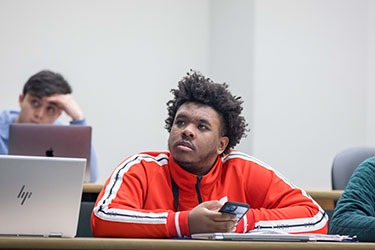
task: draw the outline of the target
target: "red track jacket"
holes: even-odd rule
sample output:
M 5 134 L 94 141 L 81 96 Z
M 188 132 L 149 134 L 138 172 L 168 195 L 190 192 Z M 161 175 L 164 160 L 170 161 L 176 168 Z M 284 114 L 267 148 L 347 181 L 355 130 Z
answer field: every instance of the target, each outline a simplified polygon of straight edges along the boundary
M 249 204 L 251 208 L 238 224 L 235 232 L 246 232 L 253 229 L 265 230 L 269 229 L 280 230 L 290 233 L 327 233 L 327 227 L 328 217 L 322 208 L 304 191 L 295 187 L 282 176 L 270 167 L 254 158 L 239 152 L 234 151 L 224 157 L 219 157 L 209 173 L 201 177 L 192 174 L 186 171 L 174 162 L 169 152 L 155 152 L 143 153 L 131 156 L 121 163 L 114 171 L 99 195 L 93 211 L 91 221 L 93 235 L 101 237 L 124 237 L 165 238 L 190 236 L 188 221 L 188 212 L 200 203 L 198 201 L 223 200 L 240 202 Z M 174 208 L 174 198 L 172 190 L 172 177 L 178 188 L 178 213 Z

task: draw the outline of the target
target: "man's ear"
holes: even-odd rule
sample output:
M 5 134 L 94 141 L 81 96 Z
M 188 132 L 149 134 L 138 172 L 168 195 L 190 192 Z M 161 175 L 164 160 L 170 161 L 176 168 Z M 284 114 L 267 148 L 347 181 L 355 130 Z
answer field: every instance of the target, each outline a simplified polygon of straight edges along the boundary
M 24 95 L 22 94 L 23 93 L 19 94 L 18 102 L 20 106 L 21 104 L 24 99 Z
M 221 155 L 225 150 L 229 142 L 229 138 L 226 136 L 224 136 L 220 138 L 220 142 L 218 147 L 217 150 L 218 155 Z

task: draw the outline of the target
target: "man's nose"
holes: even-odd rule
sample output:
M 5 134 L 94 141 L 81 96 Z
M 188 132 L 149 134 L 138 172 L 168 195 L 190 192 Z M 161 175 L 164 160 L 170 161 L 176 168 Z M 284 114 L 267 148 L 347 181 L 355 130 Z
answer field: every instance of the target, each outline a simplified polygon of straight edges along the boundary
M 43 118 L 45 112 L 44 111 L 42 108 L 38 108 L 40 109 L 36 109 L 34 113 L 36 115 L 34 116 L 40 119 Z
M 192 125 L 187 125 L 183 130 L 182 132 L 184 136 L 186 136 L 194 138 L 195 136 L 194 129 Z

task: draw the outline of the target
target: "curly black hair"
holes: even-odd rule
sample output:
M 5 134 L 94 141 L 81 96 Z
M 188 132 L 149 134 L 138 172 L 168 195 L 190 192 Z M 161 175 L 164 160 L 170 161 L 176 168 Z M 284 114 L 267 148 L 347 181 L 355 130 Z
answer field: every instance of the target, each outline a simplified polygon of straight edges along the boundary
M 229 143 L 223 153 L 228 154 L 232 148 L 239 143 L 242 137 L 246 137 L 247 128 L 247 124 L 244 117 L 240 115 L 243 109 L 242 106 L 243 101 L 241 97 L 233 96 L 228 90 L 228 85 L 225 83 L 221 84 L 215 83 L 209 78 L 204 77 L 200 72 L 194 71 L 191 70 L 178 84 L 178 89 L 172 89 L 171 92 L 175 98 L 167 102 L 168 117 L 165 121 L 165 128 L 170 132 L 172 128 L 175 116 L 179 107 L 185 103 L 195 103 L 207 105 L 213 108 L 219 115 L 221 122 L 221 135 L 229 137 Z

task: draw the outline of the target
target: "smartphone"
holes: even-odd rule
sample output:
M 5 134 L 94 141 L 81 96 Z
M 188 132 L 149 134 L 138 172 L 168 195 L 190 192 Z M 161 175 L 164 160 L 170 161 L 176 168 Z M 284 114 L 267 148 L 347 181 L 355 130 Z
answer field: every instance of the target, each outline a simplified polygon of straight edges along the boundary
M 248 204 L 236 202 L 228 201 L 220 208 L 219 212 L 228 213 L 233 214 L 237 216 L 237 221 L 238 223 L 247 212 L 250 208 L 250 207 Z

